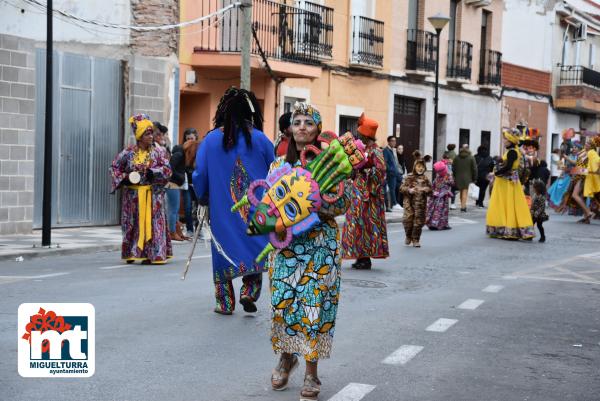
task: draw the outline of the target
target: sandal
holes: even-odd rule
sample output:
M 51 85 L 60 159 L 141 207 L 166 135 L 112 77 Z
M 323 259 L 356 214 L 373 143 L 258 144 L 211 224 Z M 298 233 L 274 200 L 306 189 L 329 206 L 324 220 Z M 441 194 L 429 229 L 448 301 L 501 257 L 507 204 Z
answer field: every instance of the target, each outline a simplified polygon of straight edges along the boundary
M 223 310 L 218 307 L 215 307 L 214 312 L 218 314 L 225 315 L 232 315 L 233 312 L 230 310 Z
M 304 384 L 301 390 L 300 401 L 314 401 L 318 400 L 318 396 L 320 392 L 321 381 L 316 377 L 311 374 L 306 375 L 304 380 Z
M 257 312 L 257 308 L 255 302 L 250 296 L 244 295 L 240 297 L 240 303 L 243 307 L 244 311 L 248 313 L 253 313 Z
M 271 380 L 272 389 L 276 391 L 282 391 L 286 389 L 288 385 L 289 378 L 295 369 L 298 367 L 299 363 L 298 358 L 294 355 L 292 355 L 292 358 L 286 358 L 282 355 L 279 360 L 278 364 L 272 373 Z

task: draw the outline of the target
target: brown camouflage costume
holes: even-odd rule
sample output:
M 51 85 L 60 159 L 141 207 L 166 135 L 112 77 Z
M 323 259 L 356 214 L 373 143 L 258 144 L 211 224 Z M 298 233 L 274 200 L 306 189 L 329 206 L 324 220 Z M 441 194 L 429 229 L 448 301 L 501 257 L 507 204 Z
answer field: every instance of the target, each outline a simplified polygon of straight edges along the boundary
M 415 242 L 419 242 L 424 223 L 425 225 L 427 205 L 427 197 L 432 193 L 432 189 L 430 181 L 424 174 L 418 175 L 413 166 L 413 172 L 406 177 L 403 182 L 400 189 L 404 196 L 403 205 L 404 210 L 403 223 L 407 239 L 409 239 Z M 410 195 L 409 190 L 411 188 L 415 189 L 416 193 Z M 416 167 L 418 162 L 414 162 Z

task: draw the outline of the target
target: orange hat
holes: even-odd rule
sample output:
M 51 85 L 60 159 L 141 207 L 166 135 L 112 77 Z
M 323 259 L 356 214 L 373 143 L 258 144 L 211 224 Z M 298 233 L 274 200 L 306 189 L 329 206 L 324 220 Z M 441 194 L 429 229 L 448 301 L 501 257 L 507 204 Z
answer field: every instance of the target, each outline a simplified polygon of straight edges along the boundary
M 376 121 L 368 118 L 362 113 L 358 121 L 358 132 L 364 136 L 368 138 L 375 139 L 377 129 L 379 125 Z

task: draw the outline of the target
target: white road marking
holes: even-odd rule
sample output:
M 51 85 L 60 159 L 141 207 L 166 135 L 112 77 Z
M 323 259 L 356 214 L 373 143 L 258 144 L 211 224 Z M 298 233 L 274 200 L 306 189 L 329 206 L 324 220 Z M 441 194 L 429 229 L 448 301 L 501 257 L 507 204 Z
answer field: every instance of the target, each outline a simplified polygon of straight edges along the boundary
M 484 303 L 484 300 L 474 299 L 468 299 L 461 304 L 456 308 L 460 309 L 473 310 L 479 307 L 480 305 Z
M 403 345 L 387 357 L 381 363 L 392 365 L 403 365 L 408 362 L 424 349 L 424 346 L 412 345 Z
M 446 331 L 456 323 L 459 321 L 455 319 L 453 319 L 441 318 L 436 321 L 426 328 L 426 331 L 437 332 L 444 332 Z
M 200 255 L 192 257 L 192 259 L 199 259 L 210 258 L 213 256 L 211 255 Z
M 107 270 L 118 269 L 123 268 L 129 266 L 128 264 L 122 264 L 118 265 L 108 266 L 103 267 L 99 267 L 100 270 Z
M 517 278 L 516 276 L 510 275 L 506 275 L 502 277 L 502 279 L 511 280 L 516 280 Z
M 490 285 L 488 286 L 481 291 L 484 292 L 493 293 L 497 293 L 500 291 L 505 287 L 501 285 Z
M 359 401 L 366 395 L 375 389 L 376 386 L 367 384 L 355 383 L 351 383 L 346 386 L 340 391 L 327 401 Z
M 42 279 L 61 276 L 68 275 L 72 273 L 66 272 L 60 272 L 56 273 L 32 276 L 0 276 L 0 284 L 6 284 L 25 280 L 29 280 L 42 281 Z

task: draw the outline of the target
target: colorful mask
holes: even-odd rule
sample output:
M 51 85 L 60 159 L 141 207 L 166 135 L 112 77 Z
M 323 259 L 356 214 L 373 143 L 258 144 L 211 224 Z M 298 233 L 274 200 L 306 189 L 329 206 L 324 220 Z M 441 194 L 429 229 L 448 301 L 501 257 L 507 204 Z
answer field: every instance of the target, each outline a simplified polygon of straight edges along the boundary
M 362 142 L 354 140 L 351 134 L 336 139 L 332 139 L 328 147 L 323 151 L 309 144 L 301 155 L 301 167 L 296 167 L 286 164 L 272 172 L 263 180 L 257 180 L 250 184 L 247 194 L 232 207 L 233 213 L 250 204 L 250 214 L 247 233 L 251 235 L 260 235 L 269 234 L 270 242 L 256 259 L 260 261 L 271 251 L 288 246 L 294 235 L 298 235 L 308 230 L 320 221 L 317 214 L 323 202 L 332 203 L 339 199 L 344 190 L 343 181 L 351 175 L 353 169 L 358 169 L 366 164 L 367 159 Z M 309 152 L 317 156 L 309 163 L 306 158 Z M 256 192 L 261 188 L 263 189 L 262 194 Z

